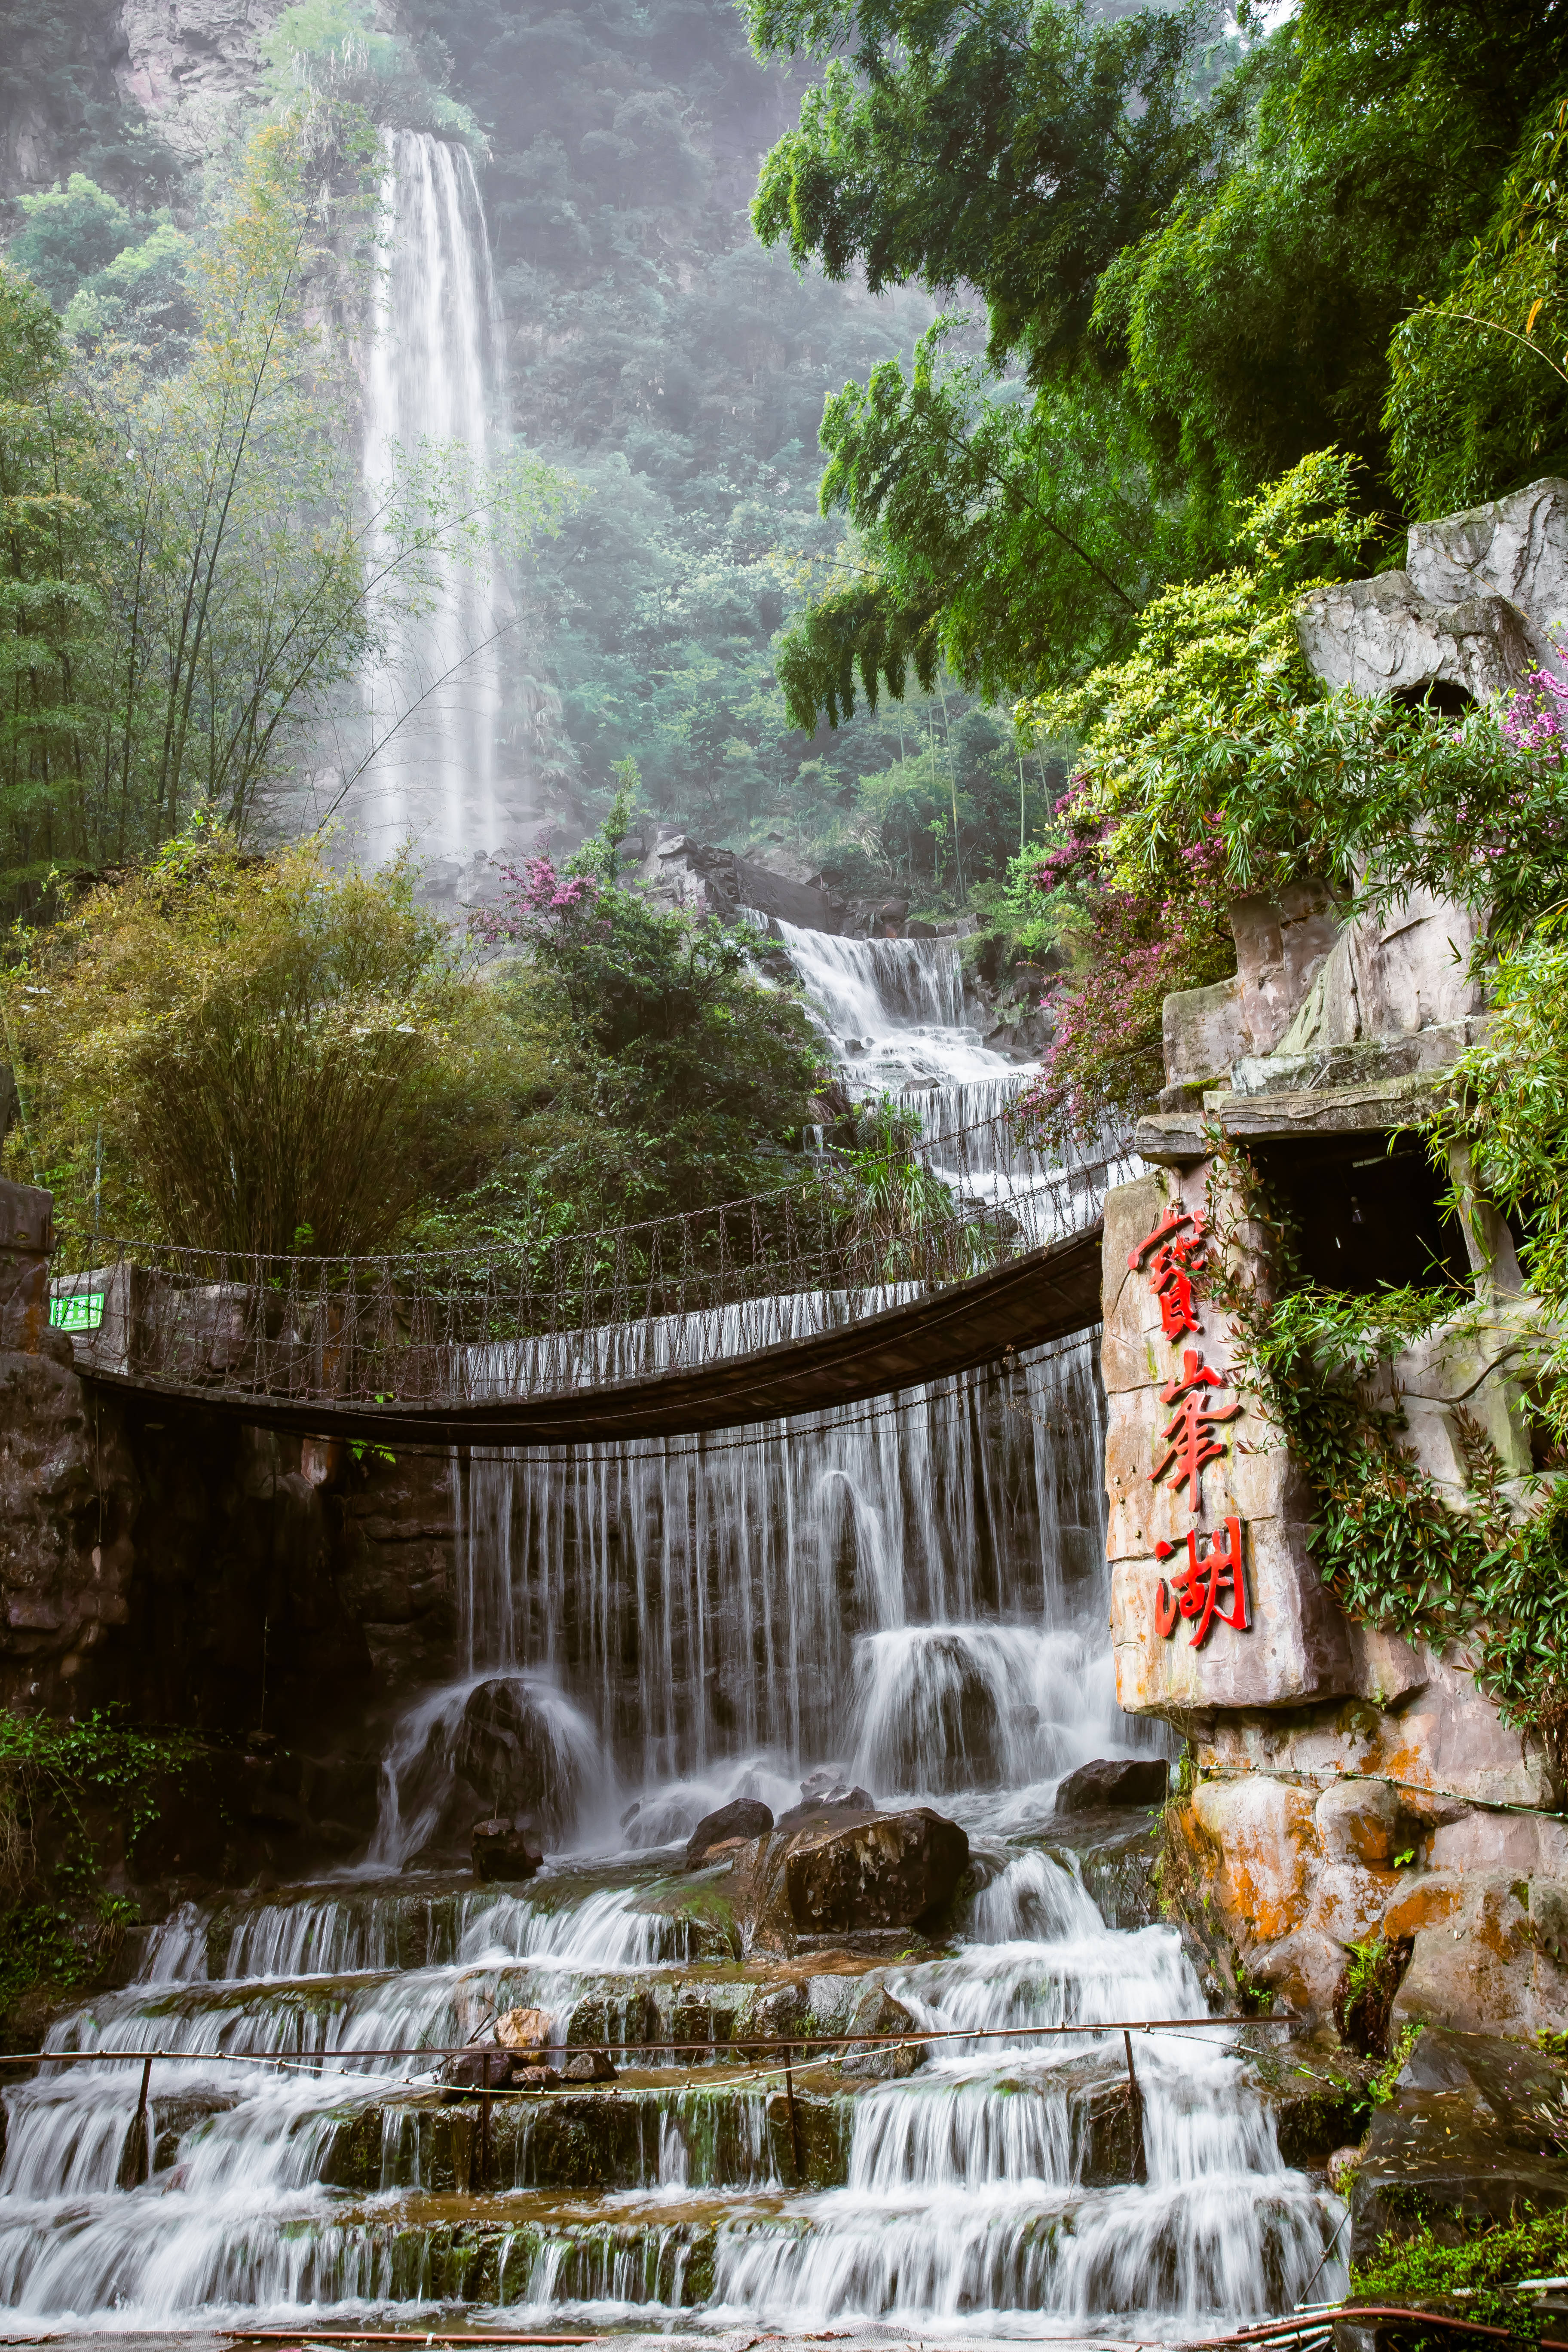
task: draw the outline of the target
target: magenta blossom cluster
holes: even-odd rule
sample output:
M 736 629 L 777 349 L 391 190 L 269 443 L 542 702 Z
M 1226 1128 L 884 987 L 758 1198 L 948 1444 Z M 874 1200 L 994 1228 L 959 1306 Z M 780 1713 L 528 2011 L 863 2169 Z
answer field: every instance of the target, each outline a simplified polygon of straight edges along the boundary
M 1524 751 L 1552 751 L 1561 757 L 1563 742 L 1568 737 L 1568 686 L 1542 667 L 1528 673 L 1525 684 L 1515 694 L 1501 724 L 1504 737 L 1515 750 Z
M 519 867 L 510 865 L 501 866 L 502 880 L 509 886 L 509 897 L 500 907 L 477 909 L 470 923 L 474 934 L 487 944 L 530 937 L 556 927 L 561 919 L 583 904 L 598 888 L 595 877 L 562 875 L 548 857 L 539 854 Z

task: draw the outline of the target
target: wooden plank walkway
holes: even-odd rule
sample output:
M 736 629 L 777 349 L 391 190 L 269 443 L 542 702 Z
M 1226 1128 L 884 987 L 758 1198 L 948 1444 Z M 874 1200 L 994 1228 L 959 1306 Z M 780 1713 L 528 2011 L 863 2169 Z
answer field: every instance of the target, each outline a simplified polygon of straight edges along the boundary
M 675 1436 L 738 1428 L 871 1400 L 998 1360 L 1009 1347 L 1019 1351 L 1089 1328 L 1100 1319 L 1101 1221 L 938 1293 L 845 1327 L 700 1367 L 574 1392 L 451 1404 L 334 1403 L 183 1385 L 97 1369 L 78 1358 L 80 1374 L 100 1387 L 139 1397 L 152 1409 L 165 1400 L 258 1426 L 306 1434 L 397 1444 L 549 1446 Z

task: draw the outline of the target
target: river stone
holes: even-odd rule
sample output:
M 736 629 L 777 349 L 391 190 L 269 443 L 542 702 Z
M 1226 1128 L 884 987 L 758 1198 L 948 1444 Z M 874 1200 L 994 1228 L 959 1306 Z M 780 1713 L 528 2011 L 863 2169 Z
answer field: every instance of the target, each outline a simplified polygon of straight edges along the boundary
M 940 1914 L 952 1898 L 969 1864 L 969 1841 L 962 1827 L 923 1806 L 894 1814 L 879 1814 L 805 1829 L 790 1838 L 784 1863 L 784 1882 L 791 1916 L 796 1929 L 816 1933 L 917 1925 Z
M 685 1865 L 688 1870 L 701 1867 L 712 1848 L 735 1840 L 748 1841 L 763 1836 L 775 1826 L 771 1808 L 758 1800 L 742 1798 L 735 1801 L 700 1819 L 686 1848 Z
M 551 2040 L 552 2023 L 551 2014 L 542 2009 L 520 2006 L 510 2009 L 498 2017 L 495 2029 L 497 2042 L 510 2050 L 534 2052 L 547 2045 Z
M 1363 2260 L 1384 2238 L 1405 2239 L 1428 2225 L 1439 2243 L 1458 2244 L 1480 2224 L 1518 2218 L 1528 2206 L 1541 2212 L 1568 2206 L 1568 2165 L 1539 2111 L 1562 2106 L 1568 2085 L 1562 2069 L 1543 2055 L 1495 2035 L 1427 2028 L 1420 2034 L 1397 2081 L 1392 2101 L 1375 2114 L 1352 2193 L 1352 2260 Z
M 476 1823 L 471 1839 L 472 1864 L 477 1876 L 486 1882 L 526 1880 L 538 1873 L 544 1856 L 535 1842 L 535 1832 L 502 1819 L 491 1819 Z
M 579 2084 L 614 2081 L 617 2079 L 617 2070 L 605 2051 L 598 2049 L 580 2052 L 568 2060 L 563 2071 L 562 2079 L 567 2084 Z
M 504 2087 L 510 2080 L 516 2061 L 510 2053 L 487 2046 L 456 2052 L 447 2057 L 441 2071 L 441 2081 L 446 2089 L 465 2090 Z
M 1166 1796 L 1169 1767 L 1163 1759 L 1096 1760 L 1077 1769 L 1063 1780 L 1056 1795 L 1056 1810 L 1060 1812 L 1084 1811 L 1110 1807 L 1147 1806 L 1162 1803 Z
M 902 2079 L 926 2063 L 930 2045 L 921 2041 L 901 2044 L 877 2042 L 845 2052 L 840 2071 L 847 2076 L 877 2079 Z M 916 2018 L 881 1984 L 869 1987 L 858 2000 L 846 2030 L 848 2033 L 879 2036 L 920 2031 Z

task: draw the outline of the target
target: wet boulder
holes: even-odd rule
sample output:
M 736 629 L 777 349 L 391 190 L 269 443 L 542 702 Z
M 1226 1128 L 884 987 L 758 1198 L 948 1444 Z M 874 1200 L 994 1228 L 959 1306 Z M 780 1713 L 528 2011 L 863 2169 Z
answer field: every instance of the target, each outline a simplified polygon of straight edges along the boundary
M 809 2021 L 809 1997 L 805 1985 L 792 1979 L 775 1987 L 756 2000 L 745 2025 L 745 2036 L 793 2042 L 803 2036 Z
M 562 2080 L 570 2084 L 611 2082 L 617 2079 L 617 2070 L 605 2049 L 581 2050 L 568 2060 L 563 2071 Z
M 880 1984 L 868 1987 L 857 2002 L 845 2031 L 850 2034 L 868 2037 L 860 2046 L 851 2045 L 845 2053 L 840 2069 L 844 2074 L 858 2078 L 902 2079 L 926 2062 L 929 2045 L 921 2041 L 894 2042 L 886 2038 L 902 2033 L 918 2034 L 920 2028 L 912 2013 Z
M 525 1678 L 503 1675 L 478 1684 L 468 1697 L 452 1743 L 451 1762 L 459 1779 L 499 1817 L 530 1817 L 548 1828 L 558 1829 L 569 1819 L 576 1799 L 574 1763 L 547 1709 Z
M 799 1830 L 789 1838 L 784 1860 L 784 1886 L 795 1931 L 817 1934 L 915 1925 L 935 1920 L 951 1901 L 969 1864 L 969 1843 L 963 1828 L 924 1807 L 890 1814 L 854 1815 Z
M 1096 1760 L 1079 1768 L 1061 1781 L 1055 1799 L 1058 1812 L 1079 1812 L 1101 1809 L 1156 1805 L 1165 1801 L 1169 1767 L 1163 1759 Z
M 531 1878 L 542 1865 L 543 1856 L 533 1830 L 497 1817 L 476 1823 L 471 1837 L 471 1859 L 476 1875 L 484 1882 L 514 1882 Z
M 477 2048 L 467 2048 L 451 2053 L 445 2062 L 440 2078 L 444 2090 L 458 2092 L 502 2088 L 510 2085 L 514 2071 L 524 2061 L 518 2053 L 487 2044 Z
M 1568 2094 L 1568 2076 L 1548 2057 L 1500 2036 L 1429 2028 L 1421 2032 L 1401 2073 L 1391 2101 L 1376 2112 L 1352 2190 L 1352 2259 L 1363 2260 L 1383 2240 L 1408 2238 L 1427 2226 L 1439 2243 L 1458 2244 L 1482 2225 L 1568 2206 L 1568 2165 L 1550 2126 Z
M 538 2008 L 519 2006 L 510 2009 L 498 2017 L 495 2027 L 496 2041 L 503 2047 L 515 2052 L 536 2053 L 548 2045 L 551 2040 L 552 2020 L 549 2012 Z
M 802 1802 L 781 1816 L 774 1827 L 792 1832 L 835 1814 L 870 1814 L 877 1811 L 874 1798 L 861 1787 L 833 1782 L 828 1775 L 821 1774 L 802 1784 Z
M 742 1798 L 700 1819 L 688 1842 L 684 1866 L 689 1871 L 703 1866 L 711 1850 L 737 1840 L 750 1841 L 766 1834 L 775 1826 L 771 1808 L 757 1800 Z

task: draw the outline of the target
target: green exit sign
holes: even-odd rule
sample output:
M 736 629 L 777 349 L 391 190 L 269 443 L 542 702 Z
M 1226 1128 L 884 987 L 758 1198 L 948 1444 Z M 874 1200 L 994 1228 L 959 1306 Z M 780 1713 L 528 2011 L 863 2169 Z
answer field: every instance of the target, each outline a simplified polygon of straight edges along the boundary
M 103 1320 L 106 1295 L 102 1290 L 58 1296 L 51 1298 L 49 1318 L 50 1327 L 68 1331 L 99 1329 Z

